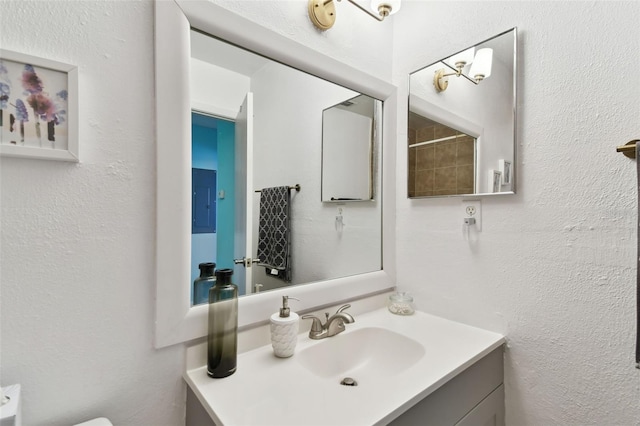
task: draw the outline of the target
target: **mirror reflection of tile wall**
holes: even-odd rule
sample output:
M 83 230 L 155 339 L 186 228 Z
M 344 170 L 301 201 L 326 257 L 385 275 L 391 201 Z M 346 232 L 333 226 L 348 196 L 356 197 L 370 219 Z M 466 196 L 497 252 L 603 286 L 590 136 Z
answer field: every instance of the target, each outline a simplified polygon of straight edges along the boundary
M 468 194 L 473 194 L 475 186 L 474 177 L 475 138 L 436 122 L 431 122 L 416 128 L 409 128 L 409 184 L 408 197 L 437 196 Z

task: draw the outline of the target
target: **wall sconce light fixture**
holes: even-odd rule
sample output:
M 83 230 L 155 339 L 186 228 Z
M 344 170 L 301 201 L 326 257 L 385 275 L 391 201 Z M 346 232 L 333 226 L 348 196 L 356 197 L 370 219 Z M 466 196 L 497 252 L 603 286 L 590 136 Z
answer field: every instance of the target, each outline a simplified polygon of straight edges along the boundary
M 308 0 L 308 12 L 310 19 L 317 28 L 321 30 L 326 30 L 330 28 L 334 25 L 336 18 L 336 13 L 334 0 Z M 371 0 L 371 12 L 354 0 L 346 0 L 350 3 L 354 5 L 359 9 L 375 19 L 382 22 L 386 17 L 395 13 L 400 9 L 401 4 L 401 0 Z
M 446 90 L 448 86 L 448 77 L 454 75 L 457 77 L 464 76 L 473 83 L 477 84 L 491 75 L 493 49 L 489 48 L 479 49 L 476 53 L 473 47 L 450 57 L 447 61 L 448 65 L 456 70 L 447 74 L 445 68 L 440 69 L 435 72 L 433 83 L 438 93 Z M 463 73 L 463 68 L 471 64 L 471 67 L 468 76 Z

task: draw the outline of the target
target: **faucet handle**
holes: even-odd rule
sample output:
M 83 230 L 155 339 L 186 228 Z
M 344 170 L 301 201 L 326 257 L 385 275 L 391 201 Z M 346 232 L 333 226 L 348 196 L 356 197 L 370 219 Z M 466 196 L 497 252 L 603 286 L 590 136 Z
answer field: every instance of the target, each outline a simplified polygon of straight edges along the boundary
M 342 306 L 337 310 L 336 314 L 337 313 L 340 313 L 347 309 L 351 307 L 351 305 L 350 304 L 346 304 Z
M 313 320 L 310 332 L 321 332 L 323 327 L 322 328 L 321 320 L 315 316 L 310 314 L 306 314 L 308 315 L 302 315 L 301 318 L 304 319 L 311 319 Z

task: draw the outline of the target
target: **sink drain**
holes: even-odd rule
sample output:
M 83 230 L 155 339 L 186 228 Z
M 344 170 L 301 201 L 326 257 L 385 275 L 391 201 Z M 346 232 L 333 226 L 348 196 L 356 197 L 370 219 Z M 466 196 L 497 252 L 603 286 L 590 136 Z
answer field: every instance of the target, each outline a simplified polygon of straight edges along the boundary
M 356 381 L 352 378 L 348 377 L 345 377 L 340 383 L 341 385 L 346 386 L 356 386 L 358 385 Z

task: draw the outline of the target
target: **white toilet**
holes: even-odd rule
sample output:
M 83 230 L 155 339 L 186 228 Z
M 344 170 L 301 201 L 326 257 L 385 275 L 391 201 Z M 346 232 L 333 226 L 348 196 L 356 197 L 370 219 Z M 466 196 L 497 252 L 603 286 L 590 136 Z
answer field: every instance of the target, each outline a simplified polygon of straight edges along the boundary
M 102 417 L 94 419 L 75 425 L 76 426 L 113 426 L 111 422 L 106 418 Z
M 1 387 L 0 398 L 0 426 L 21 426 L 21 406 L 20 393 L 21 389 L 19 384 Z
M 18 384 L 1 388 L 0 400 L 0 426 L 22 426 L 21 416 L 20 385 Z M 107 418 L 101 417 L 75 425 L 76 426 L 114 426 Z

